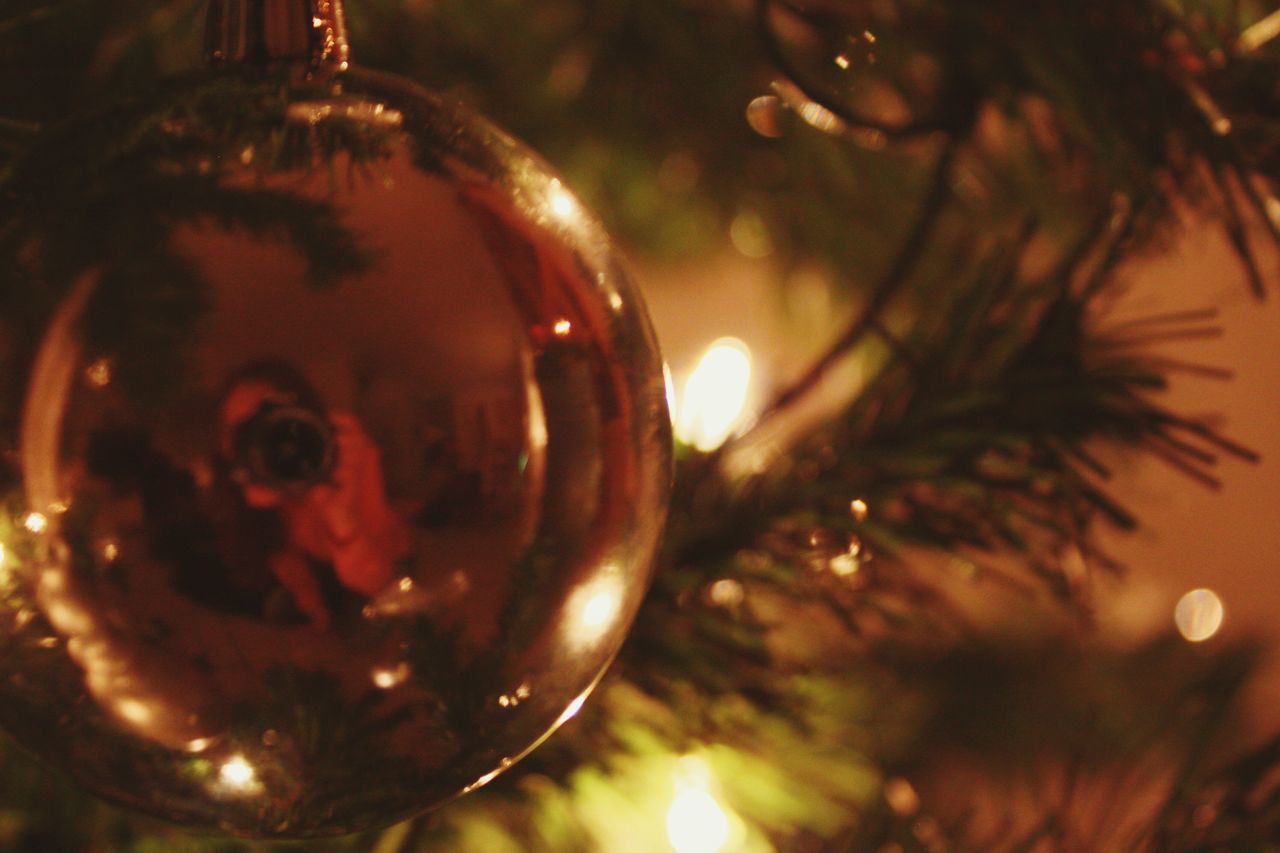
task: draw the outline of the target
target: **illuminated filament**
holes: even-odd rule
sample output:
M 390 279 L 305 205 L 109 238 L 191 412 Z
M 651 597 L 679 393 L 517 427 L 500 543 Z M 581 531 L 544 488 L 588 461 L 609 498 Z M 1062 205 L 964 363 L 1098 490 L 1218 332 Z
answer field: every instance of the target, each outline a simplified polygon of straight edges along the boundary
M 725 441 L 740 424 L 747 402 L 751 376 L 751 356 L 748 347 L 741 341 L 734 338 L 722 338 L 712 343 L 686 382 L 684 393 L 678 405 L 675 430 L 678 438 L 704 452 L 713 450 Z
M 666 827 L 669 843 L 679 853 L 715 853 L 725 848 L 729 840 L 731 829 L 730 815 L 710 791 L 711 783 L 710 769 L 697 757 L 687 756 L 680 760 L 675 781 L 676 792 L 666 814 Z
M 224 788 L 241 793 L 252 793 L 261 789 L 256 772 L 243 756 L 237 755 L 223 763 L 219 771 L 219 781 Z

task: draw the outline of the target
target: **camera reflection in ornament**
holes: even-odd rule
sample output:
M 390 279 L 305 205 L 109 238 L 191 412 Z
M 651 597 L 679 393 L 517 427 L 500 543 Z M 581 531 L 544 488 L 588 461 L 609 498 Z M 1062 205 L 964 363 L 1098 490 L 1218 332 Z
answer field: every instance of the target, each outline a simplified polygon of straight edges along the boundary
M 163 817 L 252 836 L 315 836 L 379 826 L 448 800 L 506 769 L 576 710 L 618 648 L 641 602 L 665 512 L 671 449 L 660 358 L 643 308 L 601 228 L 537 158 L 493 127 L 405 83 L 351 70 L 337 86 L 219 78 L 175 96 L 184 119 L 124 134 L 121 194 L 67 186 L 67 202 L 105 209 L 128 203 L 132 218 L 104 221 L 102 243 L 80 255 L 33 350 L 20 441 L 22 511 L 45 518 L 5 547 L 23 560 L 0 607 L 0 719 L 19 739 L 102 795 Z
M 369 598 L 390 586 L 396 563 L 410 552 L 409 528 L 388 500 L 379 449 L 352 413 L 327 413 L 319 395 L 302 376 L 285 365 L 262 362 L 237 371 L 219 405 L 220 442 L 246 508 L 274 514 L 278 542 L 267 559 L 273 575 L 289 591 L 293 604 L 316 630 L 327 630 L 349 592 Z

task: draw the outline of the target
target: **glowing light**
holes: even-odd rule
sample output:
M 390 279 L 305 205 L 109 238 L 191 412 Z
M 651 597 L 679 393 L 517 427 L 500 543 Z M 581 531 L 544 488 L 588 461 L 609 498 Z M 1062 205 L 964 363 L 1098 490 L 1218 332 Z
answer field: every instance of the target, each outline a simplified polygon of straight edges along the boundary
M 892 810 L 902 816 L 910 816 L 919 810 L 921 804 L 919 795 L 909 781 L 900 777 L 888 780 L 885 784 L 883 793 L 887 802 Z
M 590 628 L 599 628 L 608 624 L 618 611 L 619 602 L 616 593 L 608 591 L 601 591 L 593 596 L 583 607 L 580 619 L 581 624 Z
M 828 109 L 815 101 L 807 101 L 796 107 L 796 112 L 807 124 L 824 133 L 832 134 L 845 131 L 848 127 L 845 122 Z
M 397 686 L 405 682 L 411 673 L 411 669 L 407 662 L 402 661 L 390 667 L 376 667 L 372 670 L 371 675 L 374 684 L 381 689 L 389 689 Z
M 44 514 L 37 512 L 31 512 L 26 515 L 23 520 L 23 525 L 29 532 L 37 534 L 44 532 L 48 527 L 48 519 Z
M 849 58 L 846 54 L 840 54 L 834 59 L 835 63 L 841 70 L 845 70 L 849 69 L 851 62 Z
M 1248 27 L 1239 37 L 1237 43 L 1239 50 L 1244 53 L 1250 53 L 1257 50 L 1280 35 L 1280 8 Z
M 401 591 L 406 592 L 410 591 L 415 587 L 412 578 L 406 576 L 401 578 L 398 583 L 398 587 Z
M 103 388 L 111 383 L 113 376 L 113 369 L 111 361 L 105 358 L 101 358 L 90 364 L 85 370 L 85 378 L 89 385 L 95 388 Z
M 663 368 L 663 372 L 665 392 L 665 396 L 669 415 L 673 424 L 675 420 L 676 404 L 676 390 L 669 364 L 664 361 Z
M 69 635 L 80 635 L 93 631 L 96 627 L 93 619 L 89 611 L 82 607 L 71 603 L 75 599 L 58 597 L 50 601 L 46 608 L 46 614 L 50 621 L 59 631 Z
M 594 645 L 614 627 L 622 606 L 624 587 L 620 577 L 612 574 L 604 574 L 582 585 L 573 593 L 568 602 L 564 630 L 570 643 L 580 648 Z
M 557 720 L 555 726 L 562 725 L 577 715 L 581 710 L 590 692 L 589 690 L 582 693 L 571 702 Z
M 751 358 L 749 349 L 742 341 L 732 338 L 722 338 L 712 343 L 688 379 L 678 409 L 675 431 L 678 438 L 704 452 L 712 450 L 724 442 L 739 424 L 746 406 L 751 376 Z
M 773 241 L 767 225 L 762 217 L 754 211 L 744 210 L 734 217 L 730 224 L 729 235 L 734 248 L 740 253 L 748 258 L 759 259 L 767 257 L 773 253 L 774 249 Z
M 115 711 L 126 720 L 136 725 L 145 726 L 151 721 L 154 715 L 153 710 L 150 706 L 140 700 L 131 698 L 127 698 L 116 701 Z
M 1224 619 L 1224 610 L 1221 600 L 1212 590 L 1202 588 L 1192 590 L 1183 595 L 1176 605 L 1174 615 L 1175 625 L 1183 637 L 1190 642 L 1202 642 L 1212 637 L 1219 631 Z
M 110 541 L 103 545 L 102 550 L 102 555 L 105 560 L 109 562 L 115 561 L 119 555 L 119 547 L 117 543 Z
M 202 738 L 194 739 L 188 742 L 185 747 L 188 752 L 195 753 L 204 752 L 213 742 L 213 738 Z
M 573 217 L 577 211 L 578 205 L 572 194 L 567 191 L 558 179 L 553 179 L 550 184 L 549 203 L 552 212 L 561 219 L 567 219 Z
M 850 506 L 850 511 L 855 521 L 860 523 L 864 521 L 868 515 L 869 507 L 865 500 L 859 498 L 851 501 Z
M 731 824 L 729 815 L 710 791 L 710 769 L 700 760 L 690 755 L 680 759 L 676 777 L 676 791 L 666 815 L 666 830 L 671 846 L 679 853 L 715 853 L 725 848 L 730 838 Z
M 258 781 L 256 771 L 243 756 L 234 756 L 222 765 L 219 772 L 219 781 L 225 788 L 242 792 L 251 792 L 260 790 L 261 786 Z
M 558 319 L 553 325 L 552 328 L 553 333 L 559 337 L 565 337 L 571 332 L 572 326 L 571 322 L 567 319 Z
M 713 604 L 723 607 L 735 607 L 741 604 L 745 599 L 745 589 L 739 581 L 729 578 L 725 578 L 716 581 L 710 587 L 708 591 L 709 598 Z
M 856 555 L 852 553 L 844 553 L 831 558 L 827 564 L 832 573 L 842 577 L 847 577 L 857 573 L 860 568 L 860 561 Z
M 532 689 L 528 682 L 522 682 L 512 693 L 499 696 L 498 701 L 499 705 L 504 708 L 517 706 L 523 701 L 528 699 L 532 694 Z

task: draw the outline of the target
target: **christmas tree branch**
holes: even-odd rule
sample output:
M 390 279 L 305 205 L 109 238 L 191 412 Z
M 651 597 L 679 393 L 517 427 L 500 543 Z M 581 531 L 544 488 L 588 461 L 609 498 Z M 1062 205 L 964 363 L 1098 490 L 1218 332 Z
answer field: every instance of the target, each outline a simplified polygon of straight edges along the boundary
M 780 391 L 761 413 L 755 425 L 734 441 L 738 443 L 746 440 L 762 427 L 812 391 L 835 365 L 860 343 L 867 332 L 882 332 L 880 315 L 912 274 L 932 236 L 950 193 L 951 173 L 961 142 L 953 137 L 945 143 L 936 159 L 915 219 L 886 272 L 871 292 L 859 314 L 798 379 Z

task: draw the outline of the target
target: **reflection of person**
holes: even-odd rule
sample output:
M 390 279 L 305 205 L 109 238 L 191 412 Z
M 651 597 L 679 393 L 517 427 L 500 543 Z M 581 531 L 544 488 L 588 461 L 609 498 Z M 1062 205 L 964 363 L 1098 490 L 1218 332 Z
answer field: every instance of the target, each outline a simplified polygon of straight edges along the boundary
M 342 588 L 369 598 L 391 583 L 397 561 L 409 552 L 409 528 L 387 501 L 380 450 L 352 414 L 325 411 L 316 393 L 296 372 L 284 365 L 258 362 L 238 371 L 228 384 L 219 407 L 220 451 L 231 464 L 244 501 L 251 509 L 276 512 L 282 527 L 279 548 L 267 559 L 271 569 L 314 628 L 327 629 L 334 615 L 322 574 L 329 568 Z

